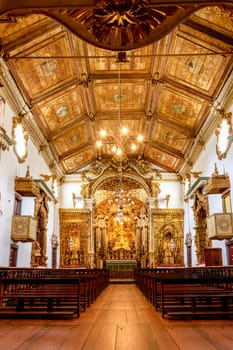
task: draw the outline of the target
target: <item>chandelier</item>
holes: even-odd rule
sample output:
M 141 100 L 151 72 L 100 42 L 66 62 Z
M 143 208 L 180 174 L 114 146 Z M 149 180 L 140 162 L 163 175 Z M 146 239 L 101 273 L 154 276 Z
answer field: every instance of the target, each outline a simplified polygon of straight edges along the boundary
M 111 206 L 112 210 L 115 214 L 115 220 L 119 223 L 117 224 L 122 224 L 130 220 L 129 217 L 129 213 L 130 213 L 132 209 L 131 209 L 135 204 L 135 202 L 131 195 L 131 193 L 132 192 L 123 190 L 121 184 L 119 191 L 113 191 L 110 199 L 108 199 L 108 204 Z
M 128 128 L 126 124 L 122 121 L 121 114 L 121 102 L 125 99 L 125 95 L 122 94 L 121 89 L 120 63 L 120 62 L 119 60 L 118 81 L 118 92 L 116 98 L 118 105 L 118 115 L 116 128 L 112 127 L 111 130 L 107 129 L 101 129 L 99 133 L 99 139 L 97 139 L 96 144 L 97 150 L 102 153 L 104 149 L 110 151 L 113 157 L 118 160 L 122 160 L 123 158 L 127 158 L 128 153 L 134 154 L 138 151 L 140 146 L 144 140 L 144 136 L 141 134 L 136 135 L 132 135 L 132 132 Z

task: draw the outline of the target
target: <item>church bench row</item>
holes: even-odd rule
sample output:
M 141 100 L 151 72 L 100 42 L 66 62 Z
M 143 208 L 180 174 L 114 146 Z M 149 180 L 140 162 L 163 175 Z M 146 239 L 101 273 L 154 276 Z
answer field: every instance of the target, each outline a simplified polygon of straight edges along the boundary
M 59 316 L 79 316 L 81 311 L 85 311 L 88 306 L 95 301 L 98 296 L 108 284 L 108 273 L 104 271 L 100 271 L 90 270 L 85 273 L 75 270 L 69 271 L 46 269 L 40 272 L 36 278 L 32 269 L 26 271 L 26 277 L 19 277 L 25 274 L 23 269 L 14 270 L 14 275 L 17 275 L 18 277 L 10 277 L 13 271 L 4 269 L 5 278 L 1 278 L 0 285 L 1 306 L 0 307 L 0 317 L 27 317 L 44 316 L 48 317 Z M 3 272 L 0 268 L 0 274 Z
M 198 316 L 209 316 L 214 314 L 217 316 L 233 316 L 233 291 L 232 268 L 227 269 L 227 274 L 225 268 L 222 274 L 218 268 L 218 274 L 213 273 L 215 269 L 211 272 L 211 267 L 208 274 L 203 274 L 203 269 L 202 271 L 185 268 L 178 271 L 170 269 L 166 271 L 159 271 L 154 269 L 150 271 L 146 270 L 139 270 L 135 271 L 135 277 L 136 283 L 143 293 L 156 309 L 156 311 L 161 311 L 163 317 L 178 317 L 190 316 L 194 317 Z

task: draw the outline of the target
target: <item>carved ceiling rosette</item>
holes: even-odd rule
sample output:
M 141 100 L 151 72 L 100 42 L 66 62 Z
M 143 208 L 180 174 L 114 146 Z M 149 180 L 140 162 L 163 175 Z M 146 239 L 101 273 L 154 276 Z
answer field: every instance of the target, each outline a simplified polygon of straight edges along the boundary
M 58 16 L 61 21 L 66 22 L 70 18 L 70 27 L 85 40 L 97 46 L 108 49 L 115 50 L 128 50 L 147 45 L 155 41 L 159 40 L 180 22 L 196 10 L 191 6 L 158 6 L 154 5 L 148 0 L 101 0 L 96 3 L 94 7 L 81 8 L 73 10 L 61 10 L 53 12 L 53 15 Z

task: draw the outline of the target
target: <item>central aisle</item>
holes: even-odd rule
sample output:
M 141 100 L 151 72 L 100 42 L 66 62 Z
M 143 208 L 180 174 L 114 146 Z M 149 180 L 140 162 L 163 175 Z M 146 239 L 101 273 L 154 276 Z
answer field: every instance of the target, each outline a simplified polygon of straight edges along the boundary
M 203 350 L 233 350 L 233 322 L 229 320 L 207 321 L 190 320 L 182 321 L 172 321 L 161 318 L 160 314 L 155 312 L 153 308 L 134 284 L 110 284 L 94 304 L 89 307 L 86 312 L 81 314 L 80 319 L 64 320 L 8 320 L 0 319 L 0 348 L 4 350 L 106 350 Z
M 151 306 L 134 284 L 117 284 L 110 285 L 90 311 L 99 311 L 92 329 L 82 349 L 85 350 L 147 350 L 175 350 L 179 349 L 164 327 Z

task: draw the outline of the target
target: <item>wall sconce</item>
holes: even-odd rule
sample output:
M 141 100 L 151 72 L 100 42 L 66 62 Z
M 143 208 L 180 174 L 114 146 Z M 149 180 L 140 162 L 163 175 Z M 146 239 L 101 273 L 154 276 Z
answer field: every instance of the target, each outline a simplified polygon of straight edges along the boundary
M 220 161 L 221 160 L 225 158 L 230 147 L 232 141 L 231 138 L 233 134 L 231 116 L 232 118 L 232 114 L 231 112 L 227 113 L 225 113 L 224 109 L 220 107 L 216 110 L 217 113 L 221 118 L 217 126 L 215 133 L 217 137 L 216 152 Z
M 12 145 L 12 141 L 11 140 L 7 134 L 5 129 L 3 125 L 4 124 L 5 108 L 5 100 L 1 95 L 0 98 L 0 150 L 6 151 L 4 150 L 9 150 L 9 146 Z
M 24 126 L 23 120 L 23 116 L 21 115 L 17 117 L 13 117 L 13 121 L 12 134 L 13 143 L 14 151 L 16 155 L 19 162 L 22 163 L 26 160 L 27 156 L 28 153 L 27 148 L 28 135 Z

